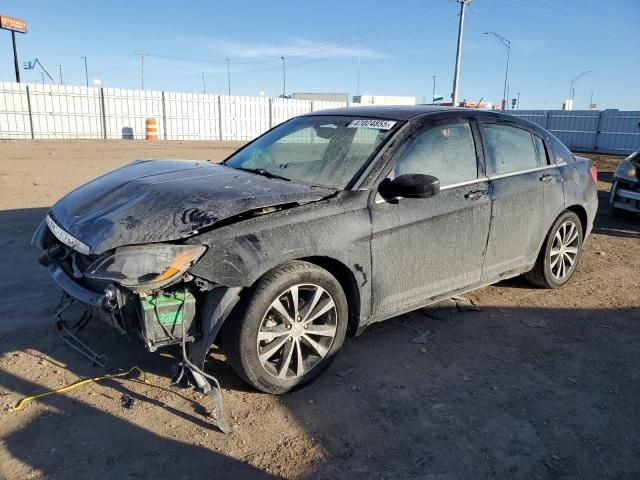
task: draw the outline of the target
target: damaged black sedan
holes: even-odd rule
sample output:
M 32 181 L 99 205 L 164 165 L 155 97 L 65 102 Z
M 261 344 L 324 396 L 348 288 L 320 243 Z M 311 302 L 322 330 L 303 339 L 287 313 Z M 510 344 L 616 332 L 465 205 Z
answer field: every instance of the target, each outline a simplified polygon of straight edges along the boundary
M 368 325 L 430 304 L 446 297 L 522 274 L 538 286 L 559 288 L 572 277 L 596 212 L 596 171 L 587 159 L 577 158 L 550 133 L 530 123 L 508 115 L 464 109 L 417 107 L 365 107 L 322 111 L 294 118 L 267 132 L 219 164 L 194 161 L 137 161 L 104 175 L 69 193 L 54 205 L 35 234 L 33 244 L 44 251 L 40 261 L 67 295 L 84 305 L 93 316 L 106 320 L 123 334 L 140 337 L 149 351 L 175 344 L 186 346 L 189 363 L 201 369 L 212 343 L 221 344 L 233 369 L 255 389 L 281 394 L 315 379 L 337 354 L 347 334 L 358 334 Z

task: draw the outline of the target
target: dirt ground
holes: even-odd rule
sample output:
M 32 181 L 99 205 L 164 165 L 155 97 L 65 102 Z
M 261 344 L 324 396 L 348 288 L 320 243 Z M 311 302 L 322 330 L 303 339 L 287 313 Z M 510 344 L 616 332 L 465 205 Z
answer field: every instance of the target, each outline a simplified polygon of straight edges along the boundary
M 175 351 L 149 355 L 142 346 L 95 322 L 80 334 L 96 350 L 110 356 L 107 369 L 94 367 L 60 340 L 51 316 L 59 295 L 29 244 L 32 233 L 50 205 L 64 193 L 97 175 L 136 158 L 188 158 L 220 160 L 238 147 L 238 143 L 90 141 L 0 141 L 0 239 L 2 266 L 0 306 L 0 478 L 40 479 L 111 478 L 368 478 L 473 479 L 483 478 L 562 479 L 640 479 L 640 219 L 613 219 L 606 201 L 613 171 L 619 158 L 594 157 L 600 172 L 600 207 L 592 237 L 587 242 L 576 276 L 565 288 L 551 291 L 532 288 L 519 278 L 468 294 L 481 311 L 460 313 L 442 321 L 416 311 L 372 327 L 361 337 L 348 340 L 332 367 L 315 384 L 281 398 L 258 393 L 245 386 L 230 370 L 219 352 L 213 351 L 206 368 L 220 379 L 233 434 L 223 436 L 203 413 L 212 406 L 203 395 L 169 386 Z M 125 379 L 107 380 L 32 402 L 16 413 L 10 409 L 20 398 L 134 365 L 146 371 L 150 384 Z M 124 393 L 134 398 L 129 409 L 122 405 Z

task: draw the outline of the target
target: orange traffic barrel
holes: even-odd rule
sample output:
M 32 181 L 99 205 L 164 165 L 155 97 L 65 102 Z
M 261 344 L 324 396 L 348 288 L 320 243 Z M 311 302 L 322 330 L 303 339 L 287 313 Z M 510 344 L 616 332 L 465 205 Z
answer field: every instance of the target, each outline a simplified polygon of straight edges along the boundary
M 158 140 L 158 133 L 156 120 L 153 118 L 147 118 L 146 121 L 146 140 L 149 141 L 153 141 Z

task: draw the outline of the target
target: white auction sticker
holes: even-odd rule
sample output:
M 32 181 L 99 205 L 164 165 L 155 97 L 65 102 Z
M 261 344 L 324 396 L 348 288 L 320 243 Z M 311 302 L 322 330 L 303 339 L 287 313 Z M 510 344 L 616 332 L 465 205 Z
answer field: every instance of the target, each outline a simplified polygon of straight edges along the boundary
M 354 120 L 349 124 L 347 128 L 370 128 L 382 130 L 388 130 L 392 128 L 397 122 L 396 121 L 384 120 L 366 119 L 361 120 Z

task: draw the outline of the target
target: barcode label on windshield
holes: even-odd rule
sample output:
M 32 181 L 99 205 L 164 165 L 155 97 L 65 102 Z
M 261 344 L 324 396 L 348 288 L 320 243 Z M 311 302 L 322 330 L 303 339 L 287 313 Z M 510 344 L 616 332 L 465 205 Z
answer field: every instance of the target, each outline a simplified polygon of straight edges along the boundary
M 370 128 L 382 130 L 388 130 L 392 128 L 397 122 L 396 121 L 384 120 L 366 119 L 361 120 L 355 120 L 350 123 L 347 128 Z

